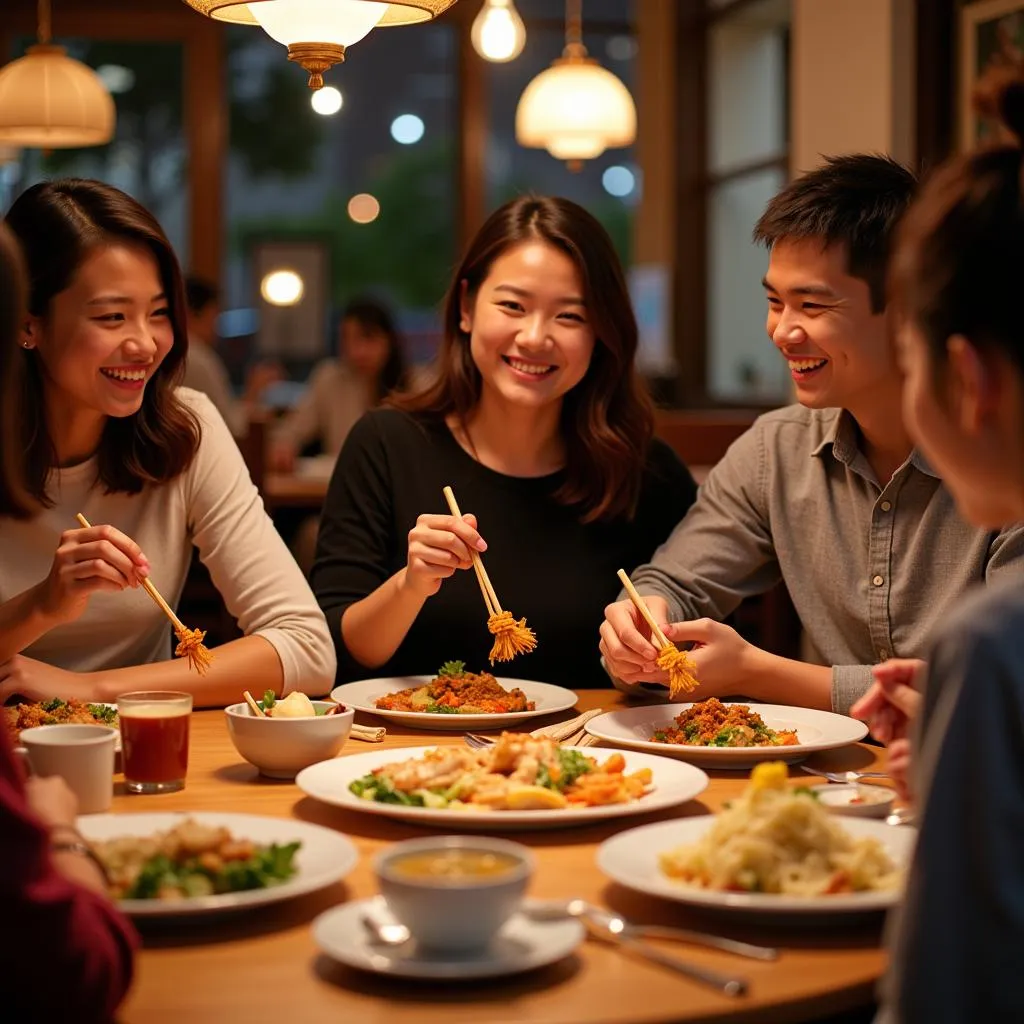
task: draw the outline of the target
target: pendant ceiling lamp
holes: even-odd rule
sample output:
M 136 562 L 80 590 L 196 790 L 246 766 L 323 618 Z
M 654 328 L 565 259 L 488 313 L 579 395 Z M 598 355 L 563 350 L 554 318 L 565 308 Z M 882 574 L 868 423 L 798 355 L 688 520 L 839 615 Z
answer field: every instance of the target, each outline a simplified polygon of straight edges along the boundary
M 48 149 L 104 145 L 113 137 L 115 122 L 115 106 L 112 97 L 97 74 L 85 64 L 67 56 L 65 48 L 51 43 L 50 0 L 38 0 L 38 43 L 27 48 L 26 55 L 0 68 L 0 145 Z
M 323 73 L 335 64 L 343 62 L 347 48 L 362 39 L 374 28 L 429 21 L 451 7 L 457 0 L 402 0 L 398 2 L 380 2 L 376 0 L 241 0 L 184 0 L 190 7 L 213 19 L 238 24 L 260 25 L 273 39 L 287 47 L 288 59 L 301 65 L 309 74 L 309 87 L 315 90 L 323 86 Z
M 558 159 L 565 160 L 572 171 L 581 169 L 583 160 L 596 158 L 606 149 L 631 145 L 636 135 L 636 110 L 631 94 L 622 81 L 589 56 L 582 40 L 582 0 L 566 0 L 566 45 L 560 58 L 528 84 L 518 103 L 515 126 L 517 142 L 525 147 L 544 148 Z
M 515 7 L 513 0 L 485 0 L 471 28 L 471 41 L 478 54 L 489 62 L 502 63 L 513 60 L 520 55 L 526 43 L 526 30 L 522 19 Z

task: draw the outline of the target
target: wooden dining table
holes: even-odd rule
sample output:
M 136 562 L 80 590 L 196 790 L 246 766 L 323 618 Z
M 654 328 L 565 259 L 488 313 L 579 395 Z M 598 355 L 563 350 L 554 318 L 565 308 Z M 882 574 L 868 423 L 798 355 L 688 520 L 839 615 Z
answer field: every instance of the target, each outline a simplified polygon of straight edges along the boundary
M 599 871 L 594 857 L 600 842 L 626 829 L 655 821 L 716 812 L 745 788 L 749 772 L 715 770 L 703 795 L 673 810 L 583 827 L 503 834 L 533 848 L 537 868 L 527 895 L 543 898 L 579 897 L 613 909 L 634 922 L 681 925 L 780 948 L 777 961 L 759 962 L 695 946 L 658 942 L 663 951 L 749 979 L 748 994 L 732 999 L 600 940 L 588 939 L 564 961 L 527 974 L 477 982 L 415 982 L 357 972 L 320 955 L 310 927 L 317 915 L 343 902 L 375 895 L 372 855 L 398 840 L 432 834 L 430 830 L 375 815 L 328 806 L 305 796 L 293 782 L 265 779 L 235 752 L 220 710 L 193 712 L 187 785 L 182 792 L 158 796 L 128 795 L 117 782 L 113 812 L 198 811 L 242 812 L 315 823 L 348 835 L 360 853 L 358 865 L 345 880 L 313 894 L 251 910 L 144 923 L 134 985 L 118 1017 L 122 1024 L 228 1024 L 232 1022 L 288 1024 L 380 1024 L 523 1021 L 556 1024 L 571 1022 L 811 1021 L 869 1004 L 886 961 L 881 947 L 881 915 L 815 921 L 813 925 L 768 925 L 722 913 L 700 913 L 611 884 Z M 830 770 L 877 769 L 885 757 L 880 748 L 859 744 L 815 755 L 807 763 Z M 462 742 L 460 734 L 414 731 L 368 715 L 356 721 L 387 726 L 386 748 Z M 580 691 L 577 710 L 626 707 L 627 698 L 613 691 Z M 381 749 L 381 745 L 349 739 L 339 757 Z M 570 717 L 565 713 L 531 722 L 538 726 Z M 810 779 L 794 767 L 793 778 Z

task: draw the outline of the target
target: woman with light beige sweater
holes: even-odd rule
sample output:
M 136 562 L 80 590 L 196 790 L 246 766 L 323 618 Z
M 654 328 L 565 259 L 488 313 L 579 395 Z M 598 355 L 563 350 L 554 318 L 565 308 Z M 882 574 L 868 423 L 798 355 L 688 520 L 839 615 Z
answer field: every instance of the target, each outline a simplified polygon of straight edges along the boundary
M 0 703 L 10 697 L 109 700 L 128 690 L 187 689 L 200 706 L 237 701 L 242 689 L 323 694 L 334 680 L 335 656 L 326 624 L 307 583 L 274 529 L 225 423 L 205 396 L 177 386 L 187 349 L 181 273 L 168 240 L 151 214 L 120 190 L 96 181 L 71 179 L 34 185 L 15 202 L 6 219 L 26 252 L 30 281 L 29 307 L 18 344 L 0 352 L 0 603 Z M 139 586 L 148 575 L 172 606 L 178 602 L 195 546 L 244 636 L 218 647 L 208 672 L 200 677 L 171 655 L 171 633 L 164 615 Z M 76 525 L 79 511 L 94 525 L 86 530 Z

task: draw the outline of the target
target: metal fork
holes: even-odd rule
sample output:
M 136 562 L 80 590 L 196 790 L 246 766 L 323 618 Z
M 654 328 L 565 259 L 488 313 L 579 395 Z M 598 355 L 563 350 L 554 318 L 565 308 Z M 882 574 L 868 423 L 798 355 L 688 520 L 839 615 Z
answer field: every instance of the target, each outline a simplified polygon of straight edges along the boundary
M 831 782 L 840 783 L 854 783 L 862 779 L 873 778 L 887 779 L 891 777 L 885 772 L 863 772 L 859 771 L 833 772 L 824 771 L 801 765 L 801 770 L 806 773 L 825 778 Z
M 464 743 L 471 749 L 477 750 L 491 746 L 496 742 L 494 738 L 472 733 L 466 733 L 464 736 Z

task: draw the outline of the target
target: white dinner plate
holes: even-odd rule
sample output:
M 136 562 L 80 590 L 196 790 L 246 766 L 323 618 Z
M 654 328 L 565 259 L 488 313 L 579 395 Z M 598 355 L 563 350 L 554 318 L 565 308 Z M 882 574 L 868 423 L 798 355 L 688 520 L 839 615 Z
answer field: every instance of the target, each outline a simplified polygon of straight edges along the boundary
M 379 896 L 341 905 L 324 912 L 313 921 L 313 938 L 324 953 L 349 966 L 386 975 L 433 980 L 478 979 L 524 972 L 558 961 L 572 953 L 585 938 L 585 928 L 578 919 L 566 918 L 550 921 L 536 920 L 524 913 L 516 912 L 485 949 L 465 954 L 422 951 L 413 940 L 396 947 L 373 941 L 362 922 L 362 915 L 368 911 L 387 912 L 386 902 Z
M 427 684 L 435 677 L 424 675 L 361 680 L 336 687 L 331 693 L 331 698 L 339 703 L 409 726 L 438 731 L 477 731 L 511 727 L 533 718 L 566 710 L 575 706 L 578 698 L 573 691 L 551 684 L 496 676 L 498 683 L 506 689 L 520 688 L 528 699 L 536 703 L 536 710 L 503 714 L 445 714 L 383 710 L 376 708 L 375 699 L 398 691 Z
M 671 727 L 679 713 L 692 707 L 691 703 L 646 706 L 609 712 L 589 720 L 585 726 L 587 732 L 616 746 L 645 751 L 686 761 L 707 768 L 748 768 L 761 761 L 800 762 L 815 752 L 833 749 L 860 741 L 868 732 L 866 724 L 843 715 L 793 706 L 750 703 L 750 710 L 760 715 L 767 727 L 776 730 L 796 730 L 800 743 L 790 746 L 741 747 L 725 748 L 681 745 L 658 742 L 651 738 L 655 730 Z
M 659 854 L 696 842 L 714 825 L 715 815 L 702 815 L 642 826 L 618 834 L 602 843 L 597 852 L 597 866 L 606 876 L 633 890 L 688 905 L 760 915 L 777 915 L 781 917 L 850 914 L 883 911 L 896 904 L 903 894 L 900 889 L 809 897 L 774 894 L 711 891 L 688 886 L 663 874 L 658 863 Z M 840 826 L 853 836 L 878 838 L 897 866 L 909 867 L 916 833 L 913 828 L 890 826 L 882 822 L 862 819 L 844 819 Z
M 131 917 L 176 917 L 248 908 L 282 901 L 329 886 L 345 877 L 359 861 L 356 848 L 347 837 L 333 830 L 297 820 L 235 813 L 207 812 L 179 813 L 108 813 L 79 817 L 77 825 L 82 835 L 91 842 L 132 835 L 145 836 L 170 829 L 190 818 L 202 824 L 229 829 L 233 837 L 250 840 L 260 844 L 302 842 L 295 856 L 296 874 L 283 883 L 266 888 L 170 901 L 127 899 L 117 901 L 118 907 Z
M 120 752 L 122 748 L 122 744 L 119 727 L 115 726 L 111 730 L 117 733 L 115 741 L 115 751 Z M 98 706 L 111 708 L 117 711 L 117 705 L 113 703 L 94 701 L 89 701 L 88 704 L 94 704 Z M 26 752 L 26 748 L 19 744 L 15 749 L 17 753 L 24 755 Z M 55 724 L 91 724 L 89 723 L 52 723 Z M 95 724 L 102 725 L 103 723 L 96 722 Z
M 509 830 L 570 827 L 590 824 L 605 819 L 632 816 L 673 807 L 697 797 L 708 785 L 708 775 L 692 765 L 643 753 L 623 752 L 626 773 L 646 767 L 652 769 L 653 781 L 650 791 L 637 800 L 628 803 L 580 808 L 525 810 L 478 810 L 434 809 L 375 802 L 358 797 L 349 790 L 349 784 L 379 767 L 423 755 L 434 747 L 391 748 L 389 749 L 339 757 L 306 768 L 297 775 L 296 784 L 308 795 L 329 804 L 364 813 L 388 816 L 427 826 L 454 827 L 460 830 Z M 602 764 L 616 752 L 592 747 L 584 748 L 565 747 L 578 750 Z

